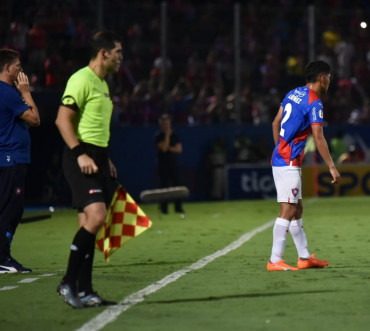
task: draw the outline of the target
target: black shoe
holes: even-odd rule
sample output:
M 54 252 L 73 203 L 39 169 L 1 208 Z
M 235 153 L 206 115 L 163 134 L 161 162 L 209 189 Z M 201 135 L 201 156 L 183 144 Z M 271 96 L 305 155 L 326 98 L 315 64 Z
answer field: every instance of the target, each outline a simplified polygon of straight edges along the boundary
M 19 272 L 23 273 L 27 273 L 32 272 L 32 269 L 25 267 L 16 260 L 11 256 L 9 258 L 10 263 L 11 263 L 15 266 L 18 271 Z
M 97 292 L 94 292 L 92 293 L 82 297 L 80 297 L 80 301 L 81 301 L 84 307 L 97 307 L 102 306 L 117 305 L 117 303 L 115 302 L 110 301 L 106 300 L 99 296 Z
M 24 273 L 28 273 L 32 271 L 30 268 L 23 267 L 21 264 L 11 257 L 9 257 L 5 262 L 1 263 L 0 264 L 0 274 L 3 273 L 18 273 L 16 272 Z
M 64 301 L 70 306 L 77 309 L 81 308 L 85 307 L 84 306 L 77 294 L 77 292 L 73 290 L 71 286 L 70 285 L 65 283 L 61 283 L 57 288 L 57 291 L 59 295 L 63 297 Z
M 163 214 L 168 214 L 168 210 L 166 209 L 160 208 L 160 212 Z
M 2 263 L 0 263 L 0 274 L 11 273 L 17 273 L 18 271 L 17 269 L 12 266 L 8 265 L 8 263 L 6 262 Z

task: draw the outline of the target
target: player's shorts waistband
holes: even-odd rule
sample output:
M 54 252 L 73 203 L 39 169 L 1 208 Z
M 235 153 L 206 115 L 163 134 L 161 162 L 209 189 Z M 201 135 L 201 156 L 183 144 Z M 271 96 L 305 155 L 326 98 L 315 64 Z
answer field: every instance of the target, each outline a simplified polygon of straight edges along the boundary
M 282 166 L 272 166 L 272 167 L 277 169 L 280 168 L 284 168 L 297 169 L 301 169 L 301 166 L 289 165 L 286 165 Z

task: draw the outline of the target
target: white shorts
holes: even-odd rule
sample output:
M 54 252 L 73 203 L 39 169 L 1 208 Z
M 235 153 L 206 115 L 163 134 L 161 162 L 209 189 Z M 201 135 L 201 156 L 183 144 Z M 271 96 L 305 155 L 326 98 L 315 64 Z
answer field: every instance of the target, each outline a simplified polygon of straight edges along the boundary
M 298 199 L 302 199 L 302 173 L 300 167 L 290 166 L 286 166 L 284 167 L 272 167 L 273 176 L 276 188 L 277 194 L 277 202 L 298 203 Z

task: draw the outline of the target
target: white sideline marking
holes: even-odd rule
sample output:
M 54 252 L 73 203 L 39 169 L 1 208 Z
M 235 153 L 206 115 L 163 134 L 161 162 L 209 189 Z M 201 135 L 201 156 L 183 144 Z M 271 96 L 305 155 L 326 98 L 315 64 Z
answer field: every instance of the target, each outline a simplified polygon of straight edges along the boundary
M 238 248 L 243 244 L 248 241 L 254 236 L 270 227 L 274 224 L 275 220 L 273 220 L 241 236 L 241 237 L 224 248 L 214 253 L 199 260 L 191 265 L 186 267 L 171 274 L 139 291 L 128 296 L 121 301 L 115 306 L 111 306 L 75 331 L 99 331 L 109 323 L 112 322 L 122 313 L 138 303 L 144 301 L 145 297 L 176 281 L 178 279 L 191 271 L 199 269 L 216 259 L 227 254 L 232 251 Z
M 48 273 L 44 274 L 41 274 L 40 277 L 48 277 L 58 275 L 55 273 Z
M 30 283 L 36 280 L 38 280 L 38 278 L 26 278 L 22 280 L 17 283 Z
M 30 283 L 35 281 L 39 279 L 40 278 L 26 278 L 21 280 L 17 283 L 25 284 L 26 283 Z M 11 290 L 19 287 L 17 286 L 7 286 L 0 288 L 0 291 L 5 290 Z M 39 276 L 46 277 L 57 275 L 56 273 L 51 273 L 47 274 L 43 274 Z
M 11 290 L 16 288 L 19 286 L 7 286 L 0 288 L 0 291 Z

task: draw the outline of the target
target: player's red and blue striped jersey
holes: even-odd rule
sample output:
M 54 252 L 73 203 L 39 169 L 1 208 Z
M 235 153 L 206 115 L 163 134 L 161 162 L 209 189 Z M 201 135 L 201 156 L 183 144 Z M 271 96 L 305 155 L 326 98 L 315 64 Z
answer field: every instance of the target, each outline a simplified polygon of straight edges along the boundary
M 323 106 L 321 101 L 314 91 L 304 86 L 305 87 L 299 87 L 289 92 L 285 97 L 281 105 L 283 109 L 283 111 L 278 142 L 274 149 L 271 161 L 272 166 L 301 166 L 304 158 L 304 150 L 308 136 L 311 134 L 311 125 L 323 125 Z

